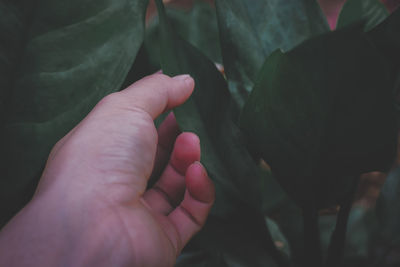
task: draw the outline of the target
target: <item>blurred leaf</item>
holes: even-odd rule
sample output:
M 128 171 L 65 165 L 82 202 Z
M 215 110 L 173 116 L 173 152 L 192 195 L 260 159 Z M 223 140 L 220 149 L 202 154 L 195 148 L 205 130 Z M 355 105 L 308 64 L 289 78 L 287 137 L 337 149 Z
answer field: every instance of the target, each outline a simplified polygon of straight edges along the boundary
M 202 159 L 211 177 L 216 184 L 217 194 L 217 199 L 212 212 L 219 211 L 226 214 L 235 210 L 235 205 L 224 199 L 225 191 L 238 201 L 248 203 L 254 208 L 260 210 L 264 203 L 276 203 L 284 198 L 278 185 L 270 176 L 270 172 L 262 171 L 249 154 L 243 142 L 241 134 L 237 126 L 234 122 L 237 112 L 233 107 L 226 82 L 213 63 L 198 50 L 182 39 L 178 37 L 169 24 L 161 2 L 157 1 L 160 19 L 161 57 L 161 63 L 165 74 L 172 76 L 185 73 L 189 73 L 195 80 L 196 86 L 193 94 L 187 102 L 173 111 L 182 130 L 194 132 L 199 136 L 201 141 Z M 275 194 L 268 195 L 263 193 L 264 189 L 275 190 Z M 271 180 L 268 184 L 265 183 L 266 179 Z
M 387 170 L 392 164 L 395 154 L 397 138 L 397 128 L 395 122 L 394 103 L 392 94 L 393 82 L 389 76 L 390 68 L 375 48 L 370 43 L 359 27 L 352 27 L 320 36 L 306 42 L 286 54 L 279 51 L 272 54 L 265 63 L 254 88 L 243 110 L 241 117 L 241 123 L 253 150 L 261 154 L 270 165 L 275 176 L 291 198 L 300 206 L 305 207 L 314 203 L 321 208 L 336 204 L 349 192 L 352 181 L 351 177 L 357 177 L 362 173 L 377 170 Z
M 290 258 L 291 254 L 290 250 L 289 243 L 283 233 L 282 233 L 280 228 L 278 224 L 273 220 L 267 217 L 266 219 L 266 223 L 268 228 L 271 233 L 272 239 L 274 242 L 278 250 L 288 259 Z
M 346 241 L 344 257 L 344 263 L 348 266 L 354 266 L 358 263 L 358 266 L 366 266 L 370 259 L 369 254 L 369 245 L 373 240 L 373 230 L 375 229 L 377 221 L 375 213 L 371 210 L 360 206 L 361 207 L 355 207 L 351 210 L 348 222 Z
M 347 0 L 344 5 L 339 15 L 336 28 L 341 28 L 350 24 L 361 21 L 365 21 L 365 31 L 368 31 L 383 21 L 387 17 L 389 16 L 389 12 L 381 1 L 377 0 Z
M 399 89 L 400 85 L 400 34 L 399 36 L 400 28 L 400 9 L 395 10 L 391 15 L 375 28 L 368 32 L 368 36 L 373 43 L 385 57 L 390 64 L 392 64 L 391 75 L 397 78 L 397 85 L 396 89 Z
M 229 83 L 229 88 L 238 104 L 243 106 L 248 94 L 253 87 L 256 76 L 266 58 L 274 51 L 279 48 L 285 51 L 288 51 L 300 43 L 314 35 L 326 32 L 330 30 L 325 18 L 316 0 L 255 0 L 251 1 L 231 0 L 216 0 L 216 6 L 221 42 L 223 61 L 226 73 Z
M 304 229 L 303 218 L 301 209 L 296 206 L 291 200 L 287 200 L 279 209 L 277 218 L 277 223 L 282 233 L 288 241 L 290 251 L 291 259 L 295 266 L 299 266 L 303 262 L 304 252 Z
M 377 214 L 379 221 L 379 235 L 383 242 L 389 246 L 400 245 L 400 178 L 400 168 L 397 168 L 389 174 L 381 190 L 381 193 L 377 203 Z
M 175 265 L 175 267 L 187 267 L 185 266 L 192 267 L 229 267 L 225 262 L 223 258 L 222 253 L 218 252 L 209 252 L 199 251 L 197 252 L 191 252 L 183 253 L 179 256 Z
M 144 17 L 147 1 L 111 0 L 56 1 L 50 0 L 36 1 L 14 1 L 2 0 L 0 5 L 1 13 L 8 15 L 1 17 L 1 34 L 2 34 L 0 50 L 1 60 L 0 76 L 12 79 L 1 84 L 8 86 L 1 140 L 1 145 L 3 156 L 1 162 L 1 215 L 0 224 L 4 224 L 31 197 L 51 147 L 87 114 L 90 109 L 105 95 L 120 88 L 142 42 L 144 33 Z M 7 43 L 9 36 L 15 45 Z
M 376 216 L 372 210 L 359 206 L 354 206 L 351 210 L 347 224 L 347 230 L 343 261 L 341 266 L 367 266 L 369 259 L 369 245 L 372 241 L 373 236 L 373 232 L 376 226 Z M 321 236 L 321 242 L 324 252 L 327 253 L 328 248 L 332 232 L 335 228 L 337 215 L 325 215 L 320 217 L 319 221 Z
M 223 258 L 219 265 L 206 265 L 215 267 L 222 266 L 234 267 L 239 266 L 245 267 L 250 266 L 255 267 L 260 266 L 272 267 L 277 265 L 272 255 L 271 243 L 268 240 L 270 236 L 263 216 L 252 213 L 244 209 L 242 214 L 236 216 L 223 219 L 212 216 L 209 218 L 205 226 L 198 235 L 196 235 L 182 255 L 202 252 L 203 255 L 208 255 L 208 259 Z M 184 266 L 193 266 L 189 264 Z
M 319 228 L 320 232 L 321 246 L 324 256 L 325 257 L 326 257 L 328 250 L 329 244 L 331 240 L 331 236 L 335 228 L 337 216 L 335 215 L 322 215 L 324 216 L 319 216 Z

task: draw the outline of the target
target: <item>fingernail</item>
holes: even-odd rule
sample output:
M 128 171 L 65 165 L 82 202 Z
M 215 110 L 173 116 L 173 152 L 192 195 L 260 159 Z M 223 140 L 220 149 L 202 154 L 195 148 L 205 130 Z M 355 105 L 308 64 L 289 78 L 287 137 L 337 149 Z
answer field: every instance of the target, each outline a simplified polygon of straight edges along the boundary
M 172 78 L 183 82 L 185 83 L 185 84 L 189 86 L 190 84 L 191 86 L 193 82 L 193 78 L 190 75 L 186 74 L 182 74 L 184 75 L 179 75 Z
M 188 74 L 181 74 L 183 75 L 178 75 L 173 77 L 173 79 L 183 81 L 189 78 L 190 78 L 192 77 Z

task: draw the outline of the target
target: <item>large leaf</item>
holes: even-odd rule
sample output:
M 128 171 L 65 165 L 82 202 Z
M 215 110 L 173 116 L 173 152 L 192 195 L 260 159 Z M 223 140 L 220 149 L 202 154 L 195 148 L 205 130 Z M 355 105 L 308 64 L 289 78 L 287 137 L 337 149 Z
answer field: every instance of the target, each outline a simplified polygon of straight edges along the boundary
M 210 267 L 208 266 L 217 267 L 230 267 L 226 263 L 223 257 L 222 253 L 213 251 L 214 252 L 196 251 L 195 252 L 191 252 L 183 253 L 179 256 L 175 265 L 175 267 Z
M 23 49 L 26 30 L 26 26 L 30 21 L 32 16 L 31 11 L 34 7 L 35 1 L 25 0 L 27 1 L 0 1 L 0 34 L 2 38 L 0 40 L 0 110 L 3 111 L 3 103 L 5 102 L 6 94 L 11 91 L 10 85 L 11 86 L 15 70 L 18 66 L 21 58 L 23 55 L 19 52 Z M 5 112 L 2 112 L 0 116 L 2 118 Z
M 193 6 L 189 11 L 166 6 L 166 11 L 171 25 L 176 32 L 183 38 L 198 49 L 208 57 L 208 58 L 217 63 L 222 63 L 216 14 L 215 13 L 215 9 L 208 3 L 196 1 Z M 150 61 L 153 65 L 159 65 L 160 60 L 159 37 L 159 30 L 158 26 L 159 20 L 157 15 L 149 24 L 146 30 L 145 44 L 145 48 L 148 52 Z
M 216 6 L 221 43 L 224 67 L 229 81 L 229 87 L 239 105 L 242 106 L 248 94 L 252 88 L 257 74 L 266 58 L 270 53 L 279 48 L 285 51 L 289 50 L 303 41 L 314 35 L 329 31 L 329 27 L 322 12 L 319 7 L 317 1 L 313 0 L 292 0 L 288 1 L 274 0 L 254 0 L 250 1 L 232 0 L 216 0 Z
M 378 0 L 349 0 L 345 2 L 345 3 L 339 15 L 336 28 L 340 28 L 365 19 L 365 30 L 367 31 L 371 29 L 383 21 L 390 14 L 382 2 Z
M 244 145 L 240 131 L 234 121 L 237 113 L 233 108 L 226 82 L 212 61 L 208 59 L 197 49 L 176 35 L 169 23 L 161 2 L 157 1 L 159 10 L 162 66 L 164 73 L 172 76 L 177 74 L 188 73 L 195 79 L 196 85 L 194 92 L 190 99 L 180 107 L 174 110 L 178 122 L 182 130 L 195 132 L 200 137 L 202 153 L 202 161 L 205 165 L 211 177 L 215 181 L 217 189 L 217 198 L 213 211 L 218 210 L 223 213 L 229 213 L 232 209 L 225 207 L 222 191 L 226 191 L 236 199 L 249 204 L 256 209 L 261 209 L 263 203 L 277 204 L 283 197 L 279 187 L 271 177 L 268 171 L 263 172 L 253 161 Z
M 259 153 L 270 165 L 274 174 L 289 195 L 301 206 L 315 205 L 322 207 L 338 204 L 350 189 L 353 177 L 358 177 L 361 173 L 377 170 L 385 170 L 392 164 L 396 148 L 396 136 L 397 128 L 395 122 L 394 102 L 392 94 L 393 82 L 389 73 L 391 68 L 367 39 L 361 28 L 357 26 L 326 34 L 310 40 L 289 52 L 285 53 L 278 51 L 272 54 L 265 63 L 254 88 L 244 108 L 241 118 L 241 124 L 247 135 L 252 148 Z
M 185 263 L 177 266 L 190 266 L 200 260 L 198 256 L 202 255 L 202 263 L 206 260 L 210 264 L 203 266 L 223 267 L 227 266 L 230 267 L 264 266 L 269 267 L 278 266 L 272 253 L 273 248 L 270 247 L 274 245 L 268 241 L 270 235 L 266 226 L 266 222 L 262 215 L 258 215 L 250 213 L 244 210 L 242 214 L 224 219 L 218 218 L 211 216 L 204 227 L 198 235 L 197 234 L 182 254 L 186 255 L 186 259 L 182 260 Z M 213 265 L 209 262 L 213 260 Z
M 400 8 L 399 8 L 394 12 L 386 19 L 380 24 L 370 31 L 368 32 L 368 36 L 373 43 L 385 57 L 389 63 L 393 65 L 392 71 L 392 75 L 399 77 L 400 63 L 400 33 Z
M 2 12 L 8 13 L 8 19 L 2 18 L 2 28 L 7 30 L 2 32 L 2 44 L 7 43 L 8 31 L 14 34 L 13 41 L 19 44 L 14 46 L 13 57 L 9 57 L 14 67 L 12 73 L 2 71 L 0 76 L 12 78 L 6 83 L 8 88 L 1 88 L 7 91 L 4 125 L 1 131 L 1 147 L 3 156 L 1 162 L 1 217 L 0 224 L 2 224 L 12 215 L 30 198 L 51 147 L 77 123 L 84 117 L 87 113 L 103 96 L 120 88 L 142 42 L 144 33 L 144 15 L 148 0 L 133 1 L 129 0 L 85 0 L 59 1 L 47 0 L 37 1 L 36 8 L 30 8 L 30 1 L 12 1 L 2 0 L 1 4 Z M 0 53 L 8 55 L 11 48 L 2 45 Z M 31 21 L 21 15 L 30 12 Z

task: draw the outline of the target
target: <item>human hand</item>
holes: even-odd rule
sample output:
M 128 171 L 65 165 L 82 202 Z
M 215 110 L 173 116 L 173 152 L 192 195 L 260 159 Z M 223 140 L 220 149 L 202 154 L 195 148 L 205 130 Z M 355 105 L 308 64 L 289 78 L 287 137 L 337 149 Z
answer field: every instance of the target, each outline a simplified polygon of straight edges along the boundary
M 195 81 L 187 75 L 171 78 L 161 74 L 154 74 L 139 81 L 122 91 L 105 97 L 82 122 L 56 144 L 50 155 L 33 200 L 0 232 L 0 261 L 5 266 L 172 266 L 183 247 L 196 232 L 200 230 L 206 219 L 215 197 L 214 187 L 200 162 L 200 145 L 198 137 L 191 133 L 180 133 L 172 112 L 157 131 L 152 120 L 162 113 L 183 103 L 193 91 Z M 154 169 L 166 166 L 154 188 L 146 190 L 147 182 Z

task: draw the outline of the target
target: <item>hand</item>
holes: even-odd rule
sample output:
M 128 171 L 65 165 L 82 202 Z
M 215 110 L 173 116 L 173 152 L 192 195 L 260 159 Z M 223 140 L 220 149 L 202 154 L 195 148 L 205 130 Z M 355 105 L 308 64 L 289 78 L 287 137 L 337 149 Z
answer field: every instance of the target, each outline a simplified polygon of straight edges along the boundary
M 214 200 L 214 187 L 200 162 L 200 143 L 198 137 L 190 132 L 180 134 L 174 116 L 170 114 L 157 131 L 152 120 L 162 113 L 183 103 L 193 91 L 195 81 L 187 75 L 171 78 L 161 74 L 154 74 L 139 81 L 123 91 L 106 96 L 81 123 L 56 144 L 50 155 L 35 195 L 32 200 L 0 233 L 0 258 L 3 266 L 172 266 L 183 247 L 196 232 L 200 230 L 204 223 Z M 158 181 L 153 188 L 146 190 L 147 182 L 153 171 L 154 164 L 154 172 L 166 165 Z

